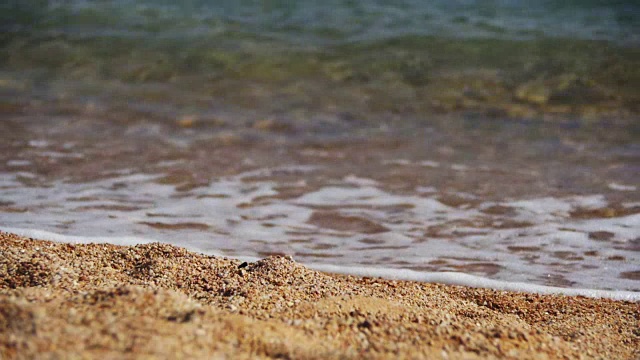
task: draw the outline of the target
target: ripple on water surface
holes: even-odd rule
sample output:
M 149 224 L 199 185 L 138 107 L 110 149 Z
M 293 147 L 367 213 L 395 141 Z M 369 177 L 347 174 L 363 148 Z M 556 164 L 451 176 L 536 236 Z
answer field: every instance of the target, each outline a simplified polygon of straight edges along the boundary
M 320 168 L 288 167 L 280 169 L 264 169 L 222 178 L 186 191 L 176 190 L 176 186 L 156 181 L 158 176 L 124 175 L 94 182 L 80 183 L 60 182 L 52 185 L 55 189 L 22 186 L 17 175 L 3 174 L 1 178 L 3 223 L 8 227 L 41 229 L 79 235 L 125 236 L 132 235 L 157 239 L 205 251 L 223 251 L 229 255 L 264 256 L 271 254 L 290 254 L 302 262 L 412 269 L 419 271 L 458 271 L 511 281 L 523 281 L 556 286 L 632 290 L 640 290 L 638 239 L 640 235 L 640 208 L 632 204 L 611 204 L 601 195 L 505 200 L 497 202 L 478 199 L 468 202 L 452 201 L 436 189 L 429 194 L 401 194 L 387 189 L 375 180 L 350 176 L 332 180 L 330 184 L 309 187 L 305 180 L 321 172 Z M 277 188 L 299 187 L 304 190 L 280 197 Z M 288 172 L 285 182 L 274 181 L 273 173 Z M 114 185 L 127 182 L 127 187 Z

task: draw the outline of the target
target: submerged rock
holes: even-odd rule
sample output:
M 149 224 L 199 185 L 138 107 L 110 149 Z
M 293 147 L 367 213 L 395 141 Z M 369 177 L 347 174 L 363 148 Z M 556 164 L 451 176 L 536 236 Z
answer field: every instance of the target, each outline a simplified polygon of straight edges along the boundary
M 517 87 L 514 92 L 515 99 L 522 102 L 538 105 L 583 105 L 603 102 L 611 98 L 602 88 L 592 81 L 578 77 L 574 75 L 564 75 L 550 79 L 538 79 L 526 82 Z
M 551 91 L 549 87 L 542 81 L 536 80 L 534 81 L 527 82 L 517 87 L 514 94 L 515 98 L 520 101 L 533 104 L 543 105 L 547 103 L 551 95 Z

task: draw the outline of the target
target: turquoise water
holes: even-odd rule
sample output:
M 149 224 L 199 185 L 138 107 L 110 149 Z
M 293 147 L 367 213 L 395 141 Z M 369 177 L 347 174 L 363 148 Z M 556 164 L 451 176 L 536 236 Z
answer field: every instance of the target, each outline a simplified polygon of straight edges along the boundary
M 343 43 L 372 42 L 409 35 L 472 38 L 530 39 L 542 36 L 611 41 L 630 44 L 637 42 L 640 6 L 634 1 L 494 1 L 374 1 L 370 0 L 324 1 L 185 1 L 178 3 L 171 1 L 32 1 L 6 1 L 3 6 L 4 30 L 11 32 L 43 32 L 49 35 L 60 34 L 82 37 L 114 37 L 131 38 L 162 37 L 161 41 L 201 38 L 239 38 L 270 39 L 309 47 Z
M 303 109 L 326 113 L 337 107 L 361 117 L 383 112 L 405 113 L 471 111 L 513 117 L 533 117 L 551 114 L 603 115 L 625 116 L 638 113 L 640 73 L 639 28 L 640 7 L 635 2 L 586 1 L 455 1 L 325 1 L 189 1 L 178 4 L 166 1 L 10 1 L 1 6 L 0 64 L 4 102 L 13 103 L 27 93 L 47 99 L 65 97 L 65 102 L 99 102 L 108 107 L 118 104 L 160 112 L 208 112 L 212 102 L 220 100 L 216 107 L 230 105 L 271 114 L 291 113 Z

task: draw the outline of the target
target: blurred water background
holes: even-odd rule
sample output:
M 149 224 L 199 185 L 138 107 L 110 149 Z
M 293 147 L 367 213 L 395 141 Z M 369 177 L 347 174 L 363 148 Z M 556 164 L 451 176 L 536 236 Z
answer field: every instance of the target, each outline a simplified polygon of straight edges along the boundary
M 633 1 L 518 1 L 398 1 L 380 0 L 288 1 L 36 0 L 0 2 L 0 228 L 40 229 L 67 235 L 138 236 L 233 256 L 261 256 L 284 252 L 303 262 L 435 271 L 460 271 L 499 279 L 571 287 L 586 287 L 640 291 L 640 41 L 640 5 Z

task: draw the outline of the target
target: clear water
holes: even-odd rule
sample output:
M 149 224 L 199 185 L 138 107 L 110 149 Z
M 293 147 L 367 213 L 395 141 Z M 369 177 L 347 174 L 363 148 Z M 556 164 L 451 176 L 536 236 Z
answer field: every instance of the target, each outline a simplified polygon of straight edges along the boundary
M 161 1 L 66 1 L 62 2 L 10 1 L 0 7 L 0 228 L 38 229 L 66 235 L 154 239 L 218 254 L 260 257 L 276 253 L 293 255 L 296 260 L 319 266 L 365 267 L 422 273 L 456 271 L 499 280 L 565 287 L 640 291 L 640 137 L 639 8 L 634 2 L 574 1 L 496 1 L 486 2 L 359 1 L 299 2 L 263 1 L 194 1 L 177 4 Z

